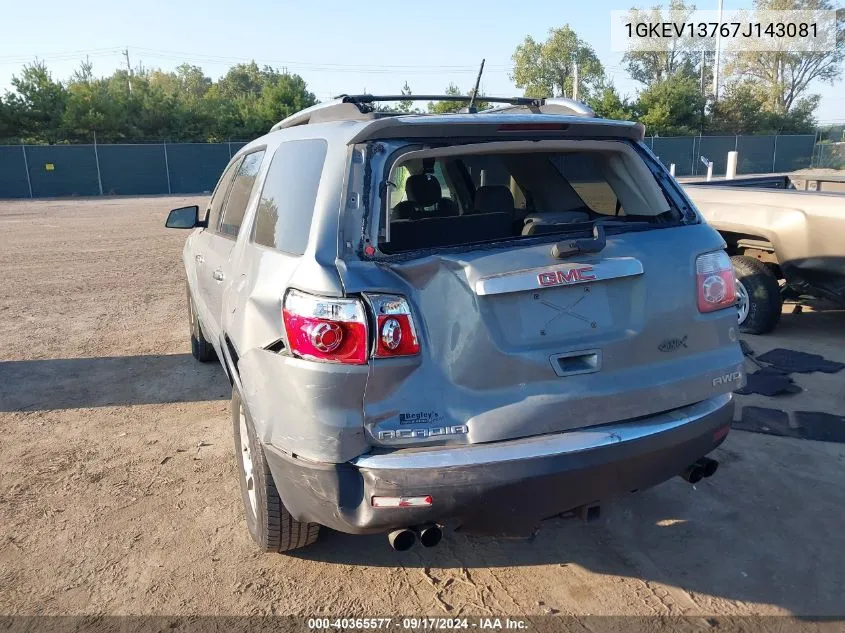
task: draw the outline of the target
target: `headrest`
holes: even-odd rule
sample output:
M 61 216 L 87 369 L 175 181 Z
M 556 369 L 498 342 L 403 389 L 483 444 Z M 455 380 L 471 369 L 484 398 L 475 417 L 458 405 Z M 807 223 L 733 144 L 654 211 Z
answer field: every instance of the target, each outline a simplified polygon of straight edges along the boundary
M 514 208 L 514 198 L 509 188 L 503 185 L 486 185 L 478 188 L 475 194 L 474 203 L 474 211 L 495 212 L 513 212 Z
M 405 190 L 407 195 L 407 199 L 421 206 L 426 207 L 436 204 L 440 200 L 441 194 L 441 189 L 439 181 L 430 173 L 410 175 L 405 182 Z

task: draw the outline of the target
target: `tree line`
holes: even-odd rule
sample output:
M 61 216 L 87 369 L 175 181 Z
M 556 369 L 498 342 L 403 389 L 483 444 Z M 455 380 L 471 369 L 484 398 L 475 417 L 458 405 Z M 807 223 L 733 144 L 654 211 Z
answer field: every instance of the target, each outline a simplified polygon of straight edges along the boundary
M 845 48 L 845 12 L 839 11 L 837 49 L 825 52 L 762 52 L 744 51 L 728 54 L 722 69 L 722 89 L 717 100 L 708 88 L 712 82 L 714 55 L 688 48 L 682 40 L 668 42 L 659 50 L 629 50 L 622 59 L 626 72 L 642 86 L 634 97 L 620 96 L 593 48 L 568 25 L 551 29 L 543 42 L 527 36 L 513 54 L 512 81 L 529 97 L 573 97 L 577 65 L 577 95 L 603 117 L 642 121 L 651 135 L 813 133 L 819 96 L 808 92 L 812 82 L 833 82 L 841 77 Z M 95 77 L 91 63 L 85 60 L 67 81 L 56 81 L 42 61 L 27 64 L 12 80 L 13 89 L 0 97 L 0 143 L 90 142 L 95 134 L 98 142 L 145 141 L 207 141 L 248 140 L 264 133 L 279 120 L 317 102 L 301 76 L 253 63 L 235 65 L 215 82 L 198 66 L 183 64 L 171 72 L 144 69 L 118 70 L 108 77 Z M 788 9 L 835 9 L 830 0 L 755 0 L 755 10 Z M 652 22 L 670 21 L 670 15 L 657 8 L 646 11 L 631 9 L 630 19 L 647 18 Z M 454 112 L 466 105 L 454 102 L 431 102 L 424 109 L 430 113 Z M 670 14 L 690 14 L 696 8 L 682 0 L 670 0 Z M 415 101 L 403 100 L 393 107 L 403 112 L 420 112 Z M 451 83 L 444 92 L 451 95 L 471 94 Z M 406 81 L 401 94 L 411 96 L 411 88 Z M 477 106 L 486 107 L 481 93 Z
M 808 93 L 812 82 L 833 83 L 841 77 L 845 48 L 845 11 L 838 10 L 836 47 L 833 51 L 812 52 L 728 50 L 721 71 L 721 87 L 717 100 L 709 88 L 713 79 L 715 53 L 696 50 L 684 39 L 659 41 L 656 50 L 628 49 L 622 60 L 625 70 L 642 87 L 633 99 L 620 96 L 591 46 L 580 38 L 568 25 L 550 30 L 547 40 L 539 42 L 528 36 L 513 54 L 514 69 L 512 80 L 530 96 L 573 96 L 576 63 L 578 67 L 578 97 L 587 103 L 602 117 L 642 121 L 650 134 L 665 136 L 697 134 L 731 134 L 812 133 L 816 127 L 815 113 L 821 97 Z M 644 18 L 651 23 L 675 21 L 676 16 L 690 16 L 696 7 L 681 0 L 670 0 L 667 13 L 658 7 L 647 11 L 632 9 L 628 15 L 628 22 L 637 22 Z M 783 10 L 833 10 L 837 8 L 828 0 L 754 0 L 754 11 Z
M 117 70 L 110 77 L 95 78 L 91 63 L 86 60 L 67 82 L 55 81 L 43 61 L 28 64 L 11 80 L 14 90 L 0 97 L 0 141 L 31 143 L 91 142 L 95 133 L 98 142 L 109 143 L 125 141 L 223 141 L 233 139 L 248 140 L 264 134 L 278 121 L 317 102 L 302 77 L 253 63 L 235 65 L 216 82 L 205 75 L 200 67 L 183 63 L 173 72 L 139 69 L 132 72 Z

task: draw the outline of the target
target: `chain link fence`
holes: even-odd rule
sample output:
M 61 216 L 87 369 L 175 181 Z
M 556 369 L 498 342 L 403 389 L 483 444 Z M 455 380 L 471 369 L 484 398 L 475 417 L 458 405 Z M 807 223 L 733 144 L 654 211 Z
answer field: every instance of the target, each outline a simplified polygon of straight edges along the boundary
M 702 158 L 713 162 L 713 175 L 724 175 L 726 171 L 727 155 L 730 151 L 738 151 L 737 174 L 759 174 L 787 172 L 808 168 L 816 165 L 816 135 L 768 135 L 752 136 L 727 136 L 646 137 L 646 141 L 654 152 L 667 167 L 674 163 L 676 176 L 693 176 L 706 175 L 707 167 Z
M 230 159 L 246 142 L 227 142 L 223 143 L 170 143 L 51 145 L 0 145 L 0 199 L 113 195 L 189 194 L 210 192 Z
M 69 145 L 0 145 L 0 199 L 112 195 L 189 194 L 211 192 L 228 160 L 246 143 L 242 142 L 220 143 L 165 143 Z M 813 166 L 841 166 L 845 161 L 845 143 L 816 143 L 816 135 L 773 135 L 769 136 L 718 136 L 646 137 L 646 143 L 667 167 L 674 164 L 676 176 L 697 176 L 706 174 L 707 169 L 701 157 L 713 162 L 713 175 L 724 175 L 728 151 L 738 151 L 738 174 L 759 174 L 792 171 Z

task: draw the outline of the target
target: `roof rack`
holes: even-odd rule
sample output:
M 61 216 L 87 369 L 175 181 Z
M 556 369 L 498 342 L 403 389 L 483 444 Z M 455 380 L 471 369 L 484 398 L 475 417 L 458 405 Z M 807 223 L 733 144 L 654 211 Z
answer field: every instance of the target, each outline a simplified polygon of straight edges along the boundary
M 273 126 L 270 132 L 306 124 L 342 120 L 367 120 L 404 114 L 395 112 L 377 111 L 372 104 L 380 102 L 403 101 L 434 101 L 471 102 L 474 97 L 461 95 L 372 95 L 368 94 L 352 95 L 342 94 L 329 101 L 307 108 L 284 119 Z M 563 98 L 497 97 L 479 96 L 479 100 L 487 103 L 508 104 L 503 108 L 491 108 L 480 113 L 509 113 L 528 112 L 537 114 L 544 113 L 553 113 L 595 117 L 594 111 L 584 104 L 575 100 Z
M 536 100 L 540 103 L 535 106 L 526 106 L 522 104 L 515 104 L 509 107 L 491 109 L 482 111 L 482 113 L 522 113 L 529 112 L 537 114 L 562 114 L 580 116 L 595 118 L 597 115 L 591 108 L 584 103 L 579 101 L 567 98 L 560 97 L 558 98 L 547 98 Z

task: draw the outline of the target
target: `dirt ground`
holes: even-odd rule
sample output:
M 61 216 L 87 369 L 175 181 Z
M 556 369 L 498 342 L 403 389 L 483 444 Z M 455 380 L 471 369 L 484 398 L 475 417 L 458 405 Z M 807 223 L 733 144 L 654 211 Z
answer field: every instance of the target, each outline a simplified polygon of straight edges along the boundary
M 605 507 L 597 523 L 550 520 L 534 540 L 495 540 L 448 534 L 439 548 L 397 554 L 389 549 L 384 536 L 354 537 L 326 531 L 316 546 L 291 556 L 258 554 L 252 546 L 241 511 L 228 413 L 229 387 L 220 367 L 194 363 L 189 353 L 183 268 L 180 256 L 185 233 L 162 228 L 168 209 L 200 198 L 0 202 L 0 614 L 321 614 L 350 615 L 427 614 L 520 615 L 535 614 L 845 614 L 845 521 L 845 445 L 795 440 L 733 431 L 717 455 L 723 464 L 716 476 L 693 487 L 678 478 Z M 758 353 L 776 345 L 802 349 L 845 362 L 844 313 L 786 314 L 777 335 L 749 338 Z M 845 412 L 843 374 L 798 376 L 806 393 L 767 405 Z

